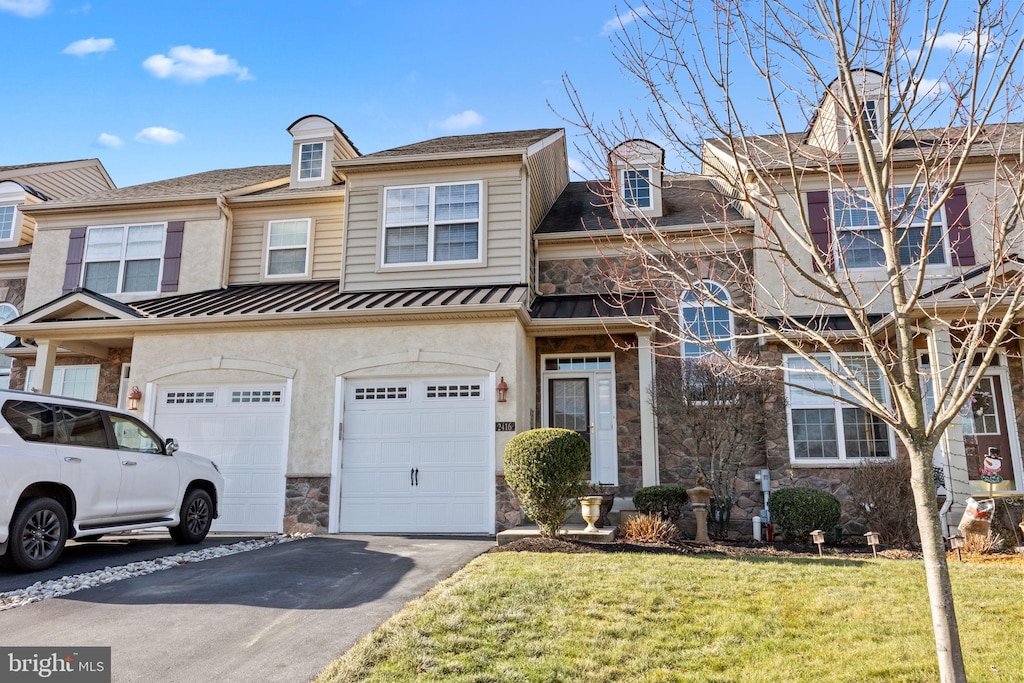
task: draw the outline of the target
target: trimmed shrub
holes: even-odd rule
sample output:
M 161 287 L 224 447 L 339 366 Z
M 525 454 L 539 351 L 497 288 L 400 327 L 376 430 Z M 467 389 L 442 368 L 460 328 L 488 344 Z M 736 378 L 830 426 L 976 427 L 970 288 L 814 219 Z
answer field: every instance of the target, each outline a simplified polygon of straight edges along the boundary
M 576 504 L 576 499 L 585 492 L 590 462 L 590 446 L 579 434 L 571 430 L 552 428 L 544 428 L 526 431 L 513 437 L 506 446 L 504 454 L 504 469 L 505 479 L 510 488 L 516 492 L 527 515 L 536 522 L 542 535 L 555 538 L 563 524 L 569 504 Z
M 630 517 L 622 526 L 622 531 L 626 540 L 633 542 L 666 543 L 676 539 L 679 534 L 677 527 L 673 524 L 661 518 L 658 514 L 642 513 Z
M 841 514 L 840 502 L 831 494 L 820 490 L 804 487 L 793 487 L 773 492 L 770 497 L 768 506 L 775 533 L 787 542 L 810 543 L 809 531 L 819 529 L 829 534 L 839 523 Z
M 662 519 L 670 523 L 675 523 L 680 517 L 682 510 L 688 499 L 687 491 L 683 486 L 669 485 L 657 485 L 638 489 L 633 497 L 633 503 L 638 512 L 658 515 Z

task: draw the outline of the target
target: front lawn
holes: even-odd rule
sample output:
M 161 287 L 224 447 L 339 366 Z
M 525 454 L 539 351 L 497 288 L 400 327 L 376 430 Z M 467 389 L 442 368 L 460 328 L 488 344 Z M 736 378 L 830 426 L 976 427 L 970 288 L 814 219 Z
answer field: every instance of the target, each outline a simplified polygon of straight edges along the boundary
M 638 553 L 604 554 L 506 553 L 484 555 L 407 607 L 324 671 L 317 682 L 337 681 L 795 681 L 936 681 L 938 676 L 922 566 L 917 560 L 688 556 Z M 1024 562 L 998 565 L 951 564 L 951 570 L 969 679 L 981 681 L 1020 681 L 1024 665 Z

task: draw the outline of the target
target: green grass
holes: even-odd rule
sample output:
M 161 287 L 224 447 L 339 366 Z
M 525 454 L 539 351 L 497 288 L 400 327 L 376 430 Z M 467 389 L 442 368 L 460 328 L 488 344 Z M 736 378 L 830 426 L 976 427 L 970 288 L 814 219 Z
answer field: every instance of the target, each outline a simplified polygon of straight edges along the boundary
M 483 556 L 400 612 L 325 670 L 316 681 L 740 681 L 937 681 L 938 675 L 922 565 L 917 561 L 691 556 L 648 554 L 577 554 L 497 553 Z M 951 571 L 969 679 L 980 681 L 1021 681 L 1024 674 L 1024 563 L 996 565 L 952 564 Z

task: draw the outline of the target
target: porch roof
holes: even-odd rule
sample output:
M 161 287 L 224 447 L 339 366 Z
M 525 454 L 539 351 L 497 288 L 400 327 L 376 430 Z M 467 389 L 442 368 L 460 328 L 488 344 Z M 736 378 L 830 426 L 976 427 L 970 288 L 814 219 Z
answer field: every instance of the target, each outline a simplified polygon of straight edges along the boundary
M 540 296 L 535 299 L 530 310 L 531 317 L 536 320 L 559 320 L 601 318 L 637 318 L 657 316 L 657 297 L 654 292 L 642 291 L 637 292 L 567 295 L 552 295 Z

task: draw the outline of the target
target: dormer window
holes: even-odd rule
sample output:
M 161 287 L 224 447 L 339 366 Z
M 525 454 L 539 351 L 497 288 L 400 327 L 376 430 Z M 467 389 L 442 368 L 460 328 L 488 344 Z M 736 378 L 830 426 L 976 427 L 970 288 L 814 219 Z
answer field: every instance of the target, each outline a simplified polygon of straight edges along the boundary
M 324 174 L 324 142 L 301 143 L 300 155 L 299 176 L 299 180 L 319 180 L 323 178 Z
M 650 176 L 650 169 L 638 170 L 628 169 L 623 171 L 622 184 L 623 198 L 628 206 L 645 209 L 652 207 Z
M 15 205 L 0 205 L 0 240 L 8 240 L 12 238 L 14 234 L 15 221 L 17 214 L 17 209 Z

